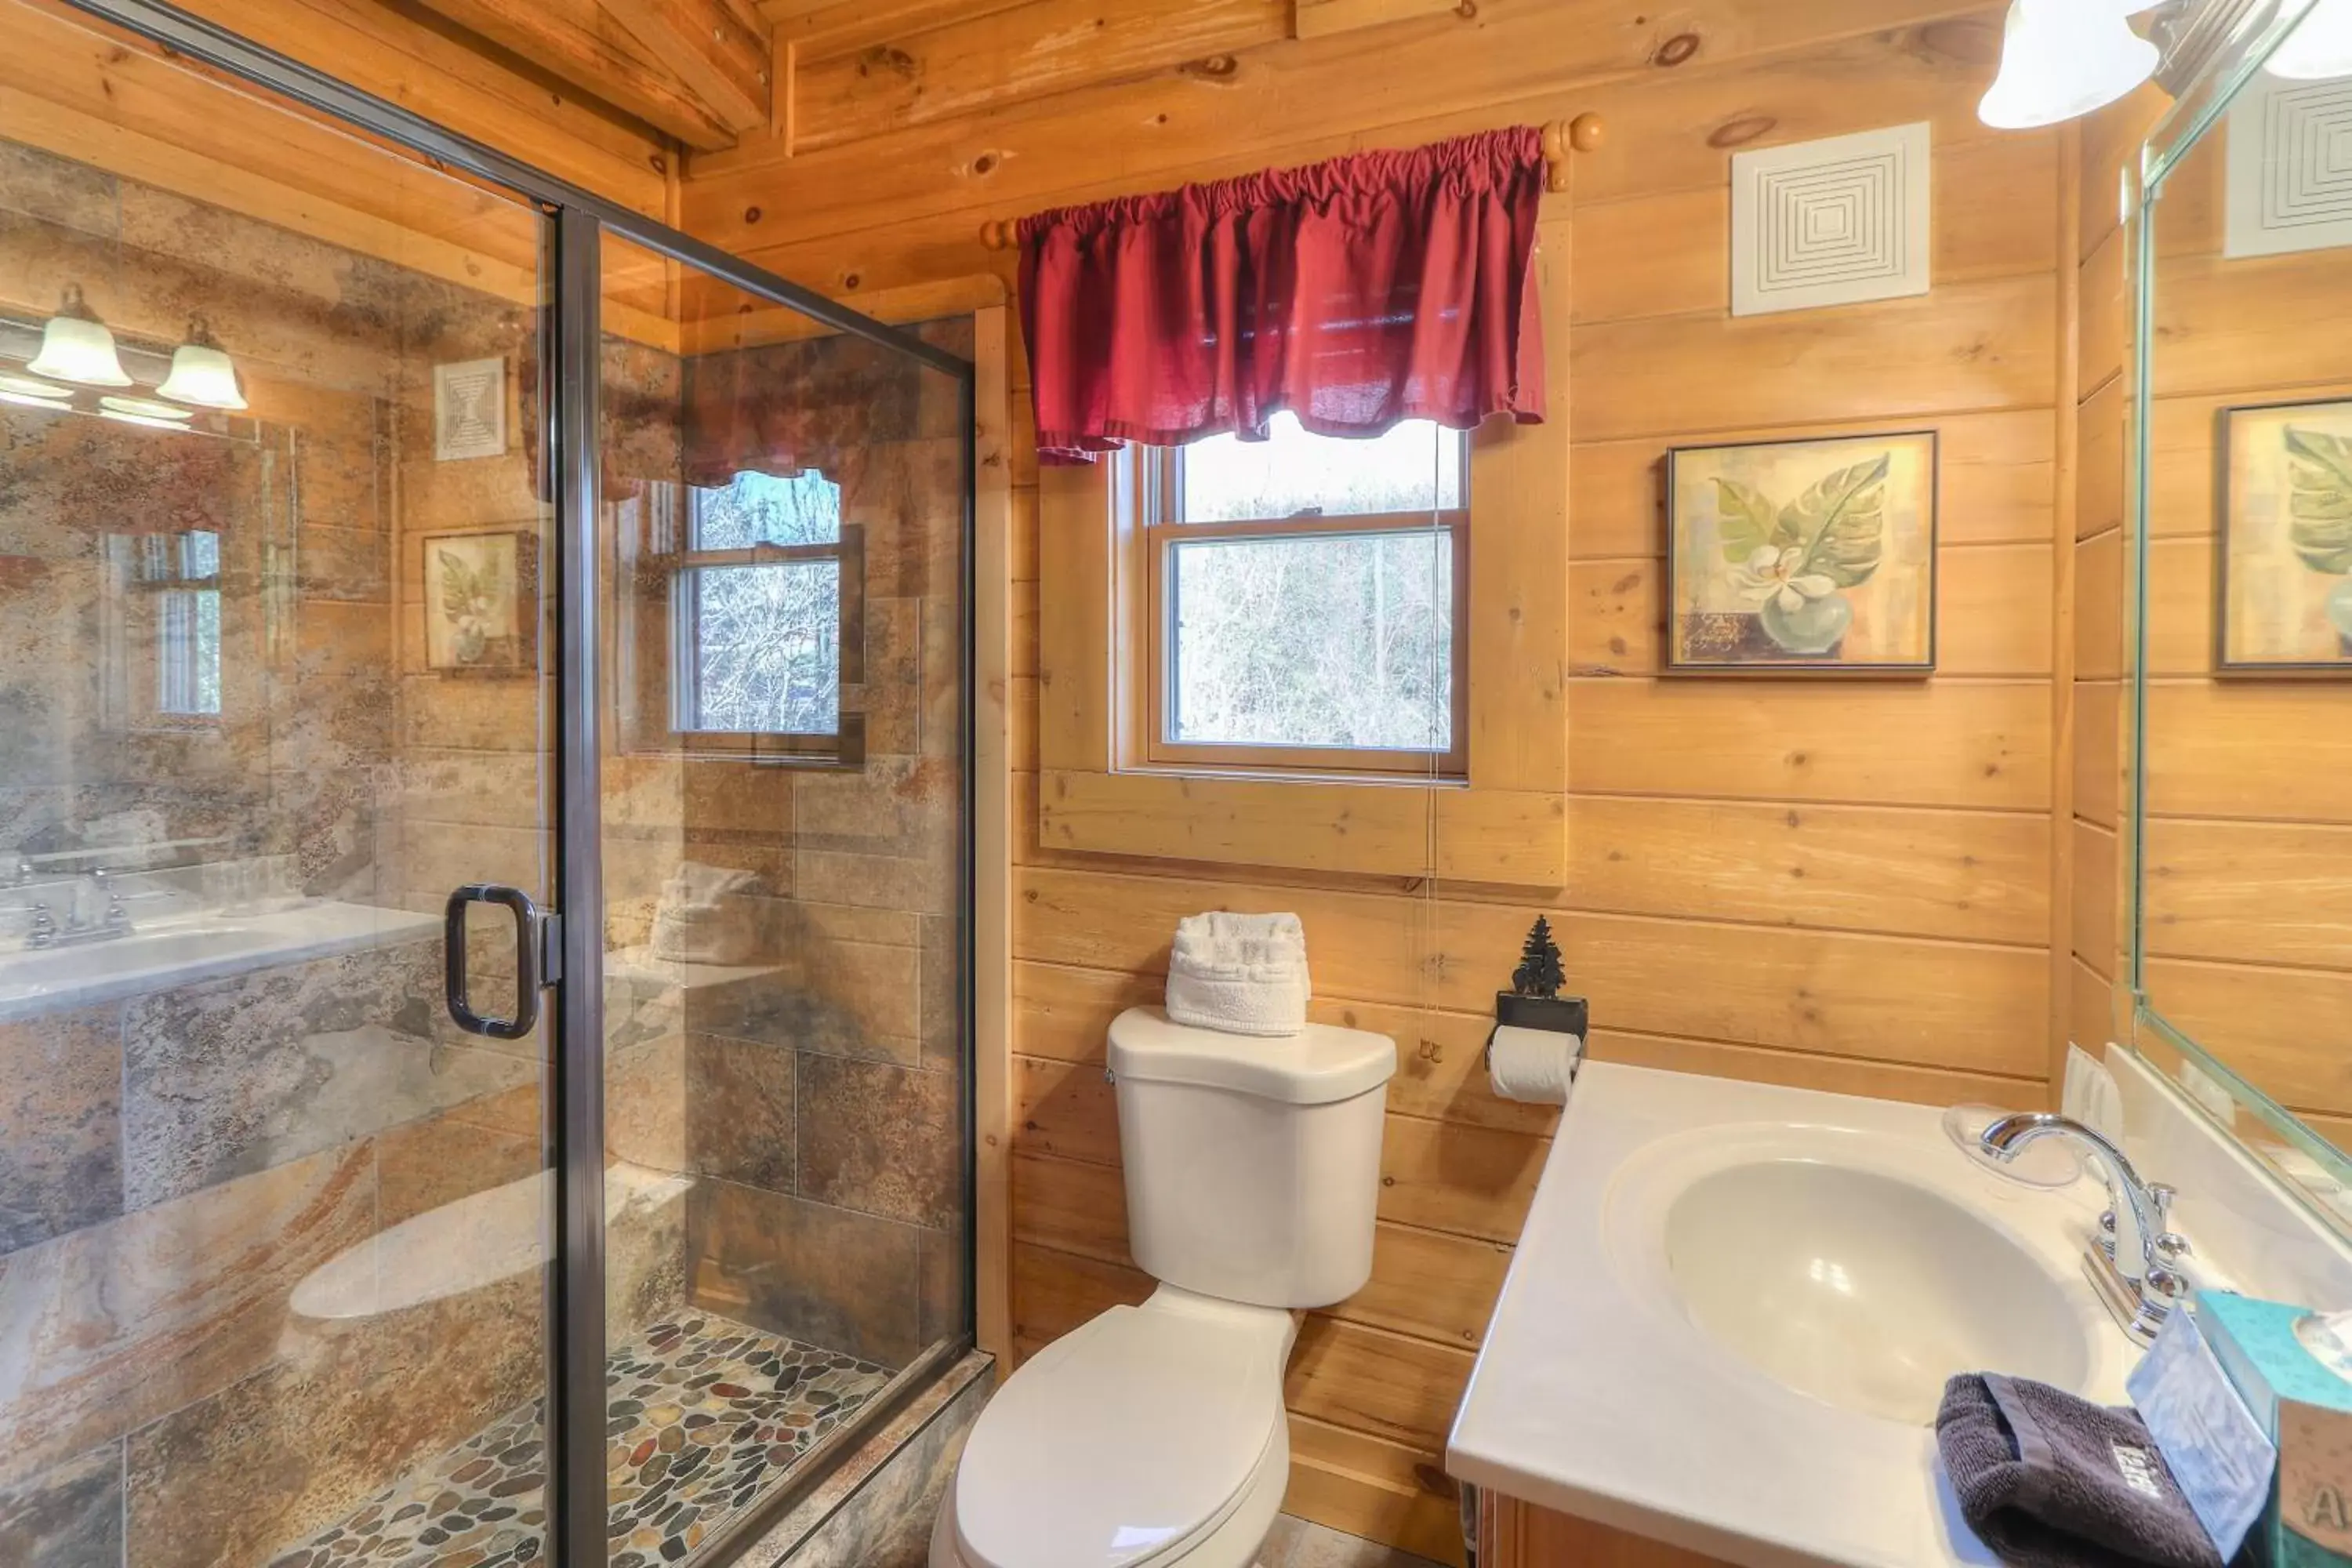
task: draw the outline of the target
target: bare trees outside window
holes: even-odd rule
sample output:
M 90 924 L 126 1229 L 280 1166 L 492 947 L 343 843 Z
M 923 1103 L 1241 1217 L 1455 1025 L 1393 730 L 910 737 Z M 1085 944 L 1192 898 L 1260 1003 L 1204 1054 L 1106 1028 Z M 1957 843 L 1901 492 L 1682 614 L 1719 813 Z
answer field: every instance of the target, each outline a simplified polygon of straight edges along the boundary
M 1262 444 L 1215 437 L 1159 457 L 1144 535 L 1154 609 L 1151 750 L 1153 761 L 1452 775 L 1462 771 L 1463 662 L 1459 651 L 1468 531 L 1465 437 L 1426 422 L 1408 422 L 1372 440 L 1316 437 L 1286 413 Z

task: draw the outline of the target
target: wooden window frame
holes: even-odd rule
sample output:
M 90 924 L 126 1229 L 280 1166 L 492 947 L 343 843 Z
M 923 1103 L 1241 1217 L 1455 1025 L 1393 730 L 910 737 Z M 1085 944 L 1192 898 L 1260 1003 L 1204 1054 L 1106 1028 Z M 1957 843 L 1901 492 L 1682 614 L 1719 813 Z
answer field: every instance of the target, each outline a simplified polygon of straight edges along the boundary
M 1143 630 L 1144 654 L 1133 666 L 1142 684 L 1131 700 L 1139 731 L 1139 763 L 1151 766 L 1410 780 L 1460 780 L 1467 773 L 1467 633 L 1471 507 L 1467 505 L 1423 512 L 1336 514 L 1223 521 L 1183 521 L 1182 485 L 1185 448 L 1142 452 L 1144 517 L 1131 536 L 1139 552 L 1147 609 Z M 1448 747 L 1445 751 L 1303 746 L 1244 742 L 1183 742 L 1173 740 L 1176 627 L 1171 559 L 1179 544 L 1235 540 L 1348 538 L 1444 531 L 1452 559 L 1452 646 Z M 1457 452 L 1461 482 L 1466 491 L 1470 479 L 1470 443 L 1465 434 L 1450 432 Z
M 1564 207 L 1540 222 L 1535 263 L 1547 336 L 1557 348 L 1547 361 L 1549 422 L 1538 426 L 1491 419 L 1471 437 L 1469 494 L 1477 498 L 1477 541 L 1464 575 L 1466 772 L 1459 778 L 1241 774 L 1151 764 L 1135 716 L 1140 628 L 1150 615 L 1149 573 L 1137 571 L 1145 475 L 1132 453 L 1039 470 L 1035 837 L 1041 850 L 1556 889 L 1566 877 L 1569 668 L 1568 502 L 1570 455 L 1568 216 Z
M 799 545 L 761 544 L 725 549 L 699 549 L 690 546 L 695 495 L 690 486 L 662 484 L 647 488 L 667 495 L 648 496 L 634 528 L 624 525 L 625 609 L 615 629 L 620 642 L 616 683 L 624 707 L 619 730 L 625 752 L 728 758 L 777 765 L 856 766 L 866 759 L 865 714 L 850 710 L 854 689 L 864 683 L 865 546 L 863 527 L 844 522 L 835 542 Z M 841 703 L 832 732 L 730 731 L 682 728 L 680 721 L 691 698 L 693 619 L 683 604 L 698 572 L 817 560 L 838 562 L 841 607 L 838 676 Z

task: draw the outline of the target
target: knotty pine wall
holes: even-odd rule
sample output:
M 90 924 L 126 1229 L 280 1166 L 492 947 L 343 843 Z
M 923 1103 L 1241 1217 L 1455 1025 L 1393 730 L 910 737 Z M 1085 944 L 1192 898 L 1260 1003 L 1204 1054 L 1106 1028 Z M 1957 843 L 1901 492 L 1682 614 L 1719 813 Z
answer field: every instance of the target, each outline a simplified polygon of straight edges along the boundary
M 1568 397 L 1548 426 L 1571 446 L 1570 875 L 1559 889 L 1503 889 L 1295 875 L 1045 850 L 1034 837 L 1035 580 L 1042 539 L 1034 462 L 1015 441 L 1012 708 L 1016 778 L 1012 1309 L 1020 1355 L 1150 1286 L 1128 1259 L 1113 1105 L 1100 1071 L 1106 1025 L 1121 1006 L 1158 1000 L 1174 921 L 1204 908 L 1296 909 L 1306 920 L 1321 1017 L 1394 1034 L 1405 1065 L 1391 1091 L 1375 1276 L 1363 1293 L 1307 1321 L 1290 1377 L 1294 1511 L 1454 1561 L 1460 1548 L 1442 1446 L 1547 1148 L 1552 1116 L 1492 1098 L 1476 1070 L 1487 1005 L 1534 915 L 1550 913 L 1603 1058 L 1924 1100 L 2043 1103 L 2053 1053 L 2053 689 L 2063 276 L 2075 263 L 2058 133 L 1994 134 L 1974 118 L 1997 49 L 1999 9 L 1899 0 L 1699 0 L 1664 19 L 1607 0 L 1482 0 L 1473 19 L 1449 15 L 1302 41 L 1249 34 L 1263 5 L 1195 5 L 1189 57 L 1156 58 L 1150 30 L 1115 26 L 1091 77 L 1056 20 L 1088 8 L 1037 0 L 926 34 L 871 41 L 867 86 L 830 71 L 823 100 L 800 100 L 798 152 L 758 142 L 689 162 L 681 207 L 693 232 L 850 299 L 1013 267 L 976 244 L 978 224 L 1039 207 L 1489 126 L 1599 111 L 1610 132 L 1546 215 L 1573 237 Z M 1661 458 L 1673 444 L 1928 426 L 1942 431 L 1941 671 L 1926 682 L 1660 680 Z M 1732 150 L 1926 119 L 1936 141 L 1935 289 L 1923 299 L 1734 321 L 1727 316 L 1727 166 Z M 970 87 L 961 60 L 1019 59 L 1001 102 Z M 1222 14 L 1236 29 L 1228 51 L 1206 56 L 1199 29 Z M 1513 526 L 1473 501 L 1475 531 Z

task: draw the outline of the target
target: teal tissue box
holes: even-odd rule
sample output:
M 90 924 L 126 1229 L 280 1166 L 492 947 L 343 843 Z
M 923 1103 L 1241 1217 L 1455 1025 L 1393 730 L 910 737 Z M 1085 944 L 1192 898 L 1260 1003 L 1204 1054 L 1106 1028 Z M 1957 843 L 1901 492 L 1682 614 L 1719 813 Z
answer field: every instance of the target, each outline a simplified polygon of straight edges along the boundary
M 2271 1568 L 2352 1568 L 2352 1385 L 2317 1361 L 2296 1336 L 2294 1327 L 2308 1310 L 2222 1292 L 2198 1292 L 2189 1310 L 2253 1418 L 2278 1448 L 2279 1459 L 2269 1505 L 2251 1539 L 2258 1559 Z

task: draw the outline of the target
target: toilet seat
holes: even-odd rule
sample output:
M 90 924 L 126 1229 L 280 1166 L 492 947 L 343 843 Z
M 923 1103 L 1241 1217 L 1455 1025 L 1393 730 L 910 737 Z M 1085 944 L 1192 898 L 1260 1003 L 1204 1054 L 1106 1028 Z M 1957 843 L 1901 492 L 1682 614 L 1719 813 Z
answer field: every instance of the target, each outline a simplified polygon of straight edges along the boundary
M 959 1555 L 973 1568 L 1136 1568 L 1180 1558 L 1226 1521 L 1252 1493 L 1272 1444 L 1284 1443 L 1280 1378 L 1293 1332 L 1286 1311 L 1201 1299 L 1165 1286 L 1145 1306 L 1114 1308 L 1048 1346 L 1011 1378 L 977 1420 L 952 1484 L 953 1532 Z

